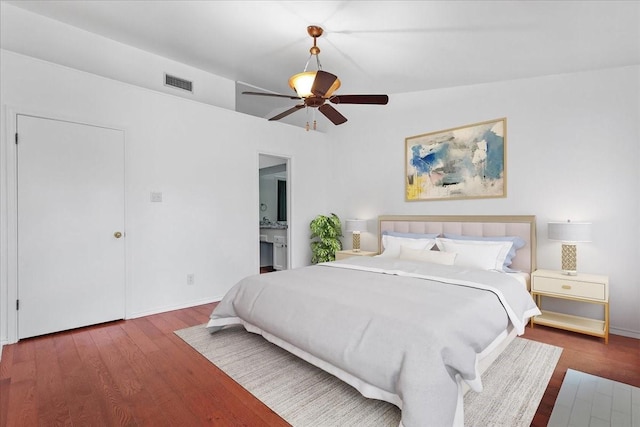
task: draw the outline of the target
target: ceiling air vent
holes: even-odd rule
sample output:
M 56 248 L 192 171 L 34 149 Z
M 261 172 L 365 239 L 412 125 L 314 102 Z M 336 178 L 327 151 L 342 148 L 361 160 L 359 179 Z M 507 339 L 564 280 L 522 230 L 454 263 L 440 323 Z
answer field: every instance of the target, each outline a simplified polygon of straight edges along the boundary
M 165 85 L 177 88 L 186 91 L 193 92 L 193 82 L 183 79 L 167 74 L 165 74 Z

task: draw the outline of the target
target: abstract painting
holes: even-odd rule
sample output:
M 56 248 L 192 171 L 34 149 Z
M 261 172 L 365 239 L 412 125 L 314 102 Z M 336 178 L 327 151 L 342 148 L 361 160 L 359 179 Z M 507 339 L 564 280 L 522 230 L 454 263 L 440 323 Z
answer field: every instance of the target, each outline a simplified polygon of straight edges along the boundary
M 498 119 L 405 138 L 405 150 L 406 168 L 405 179 L 406 201 L 414 201 L 473 198 L 487 198 L 506 197 L 506 118 Z

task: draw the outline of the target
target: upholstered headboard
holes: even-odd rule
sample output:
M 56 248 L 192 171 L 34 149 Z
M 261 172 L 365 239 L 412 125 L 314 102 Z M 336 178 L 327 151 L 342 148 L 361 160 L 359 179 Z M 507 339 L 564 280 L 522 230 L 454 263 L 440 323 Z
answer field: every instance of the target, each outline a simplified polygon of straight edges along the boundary
M 382 251 L 381 238 L 383 231 L 391 231 L 409 233 L 448 233 L 461 235 L 490 237 L 495 236 L 518 236 L 525 240 L 526 244 L 523 248 L 518 250 L 516 255 L 513 259 L 512 268 L 528 273 L 533 272 L 536 268 L 536 225 L 535 216 L 531 215 L 499 216 L 430 216 L 405 215 L 384 215 L 378 217 L 378 253 Z

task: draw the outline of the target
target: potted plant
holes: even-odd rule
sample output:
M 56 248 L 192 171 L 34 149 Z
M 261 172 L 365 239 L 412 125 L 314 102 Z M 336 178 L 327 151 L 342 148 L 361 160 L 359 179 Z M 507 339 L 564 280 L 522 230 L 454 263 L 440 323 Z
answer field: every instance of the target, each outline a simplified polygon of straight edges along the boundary
M 342 246 L 339 237 L 342 237 L 342 232 L 341 223 L 339 217 L 333 213 L 329 216 L 319 215 L 311 221 L 310 226 L 311 234 L 310 238 L 314 241 L 311 242 L 312 256 L 311 262 L 315 264 L 320 262 L 335 261 L 335 252 L 341 250 Z

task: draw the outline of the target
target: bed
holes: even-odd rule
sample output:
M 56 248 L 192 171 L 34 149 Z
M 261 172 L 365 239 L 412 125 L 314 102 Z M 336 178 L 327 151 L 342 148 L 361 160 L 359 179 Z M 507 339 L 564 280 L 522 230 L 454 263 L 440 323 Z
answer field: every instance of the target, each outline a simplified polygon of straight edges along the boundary
M 213 311 L 207 327 L 213 333 L 225 327 L 238 324 L 348 383 L 366 397 L 383 400 L 396 405 L 402 410 L 401 426 L 448 425 L 464 425 L 463 396 L 467 389 L 482 392 L 481 375 L 515 336 L 522 334 L 529 318 L 540 313 L 528 291 L 530 273 L 535 269 L 535 216 L 382 216 L 378 218 L 379 255 L 372 257 L 357 257 L 295 269 L 244 278 L 231 289 Z

